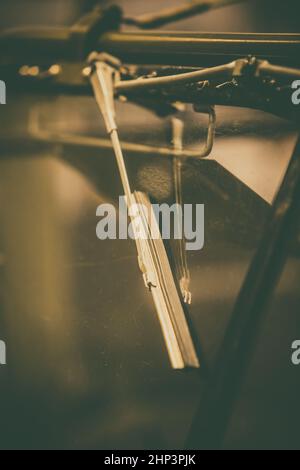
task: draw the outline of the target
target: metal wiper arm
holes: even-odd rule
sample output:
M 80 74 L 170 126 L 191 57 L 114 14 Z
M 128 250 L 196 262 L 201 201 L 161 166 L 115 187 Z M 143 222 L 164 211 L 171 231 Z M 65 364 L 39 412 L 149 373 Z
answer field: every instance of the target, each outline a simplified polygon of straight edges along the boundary
M 223 79 L 224 81 L 245 76 L 258 77 L 265 78 L 270 77 L 276 79 L 281 79 L 286 81 L 290 84 L 292 80 L 300 79 L 300 69 L 274 65 L 265 60 L 258 60 L 255 56 L 240 59 L 214 67 L 209 67 L 189 72 L 158 77 L 150 77 L 119 81 L 116 85 L 116 91 L 120 94 L 125 93 L 136 92 L 142 90 L 157 90 L 169 87 L 181 86 L 208 81 L 215 81 Z

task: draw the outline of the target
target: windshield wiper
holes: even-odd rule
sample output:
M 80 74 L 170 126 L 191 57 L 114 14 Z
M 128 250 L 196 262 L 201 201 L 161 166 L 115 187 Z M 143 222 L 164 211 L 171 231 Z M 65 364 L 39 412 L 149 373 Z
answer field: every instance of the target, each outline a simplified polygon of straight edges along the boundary
M 186 367 L 198 368 L 200 364 L 177 289 L 162 238 L 159 233 L 158 225 L 149 199 L 146 194 L 138 192 L 132 192 L 118 134 L 118 129 L 115 118 L 114 95 L 114 82 L 116 74 L 116 69 L 104 60 L 104 54 L 91 56 L 91 72 L 90 79 L 96 100 L 105 122 L 107 132 L 110 136 L 116 158 L 129 211 L 131 213 L 130 208 L 134 206 L 138 211 L 139 218 L 143 227 L 143 236 L 135 232 L 135 239 L 137 247 L 139 264 L 147 288 L 151 291 L 165 341 L 171 364 L 174 369 L 182 369 Z M 132 224 L 133 230 L 136 224 Z

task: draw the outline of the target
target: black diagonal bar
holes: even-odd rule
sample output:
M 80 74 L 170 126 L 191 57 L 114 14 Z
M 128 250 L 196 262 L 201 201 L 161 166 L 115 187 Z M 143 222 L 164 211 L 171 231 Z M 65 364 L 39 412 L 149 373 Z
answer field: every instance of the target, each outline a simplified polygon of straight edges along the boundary
M 237 3 L 241 3 L 246 0 L 195 0 L 191 3 L 184 3 L 181 5 L 153 13 L 131 18 L 124 18 L 125 23 L 137 26 L 143 29 L 151 29 L 160 27 L 172 22 L 187 18 L 210 11 L 214 9 L 229 6 Z
M 231 320 L 217 359 L 215 370 L 202 396 L 199 411 L 193 424 L 188 443 L 188 448 L 217 449 L 221 447 L 235 404 L 240 392 L 242 383 L 251 358 L 256 337 L 268 302 L 279 279 L 288 256 L 291 242 L 297 234 L 299 229 L 300 193 L 300 139 L 299 139 L 273 207 L 271 216 L 264 235 L 252 263 L 235 305 Z

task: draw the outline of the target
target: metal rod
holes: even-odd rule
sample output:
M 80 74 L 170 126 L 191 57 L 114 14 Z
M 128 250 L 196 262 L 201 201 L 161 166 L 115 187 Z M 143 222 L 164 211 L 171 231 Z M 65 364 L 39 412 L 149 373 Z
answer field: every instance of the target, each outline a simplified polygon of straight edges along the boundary
M 103 50 L 116 56 L 126 63 L 141 64 L 150 63 L 159 65 L 198 66 L 202 67 L 215 65 L 250 55 L 260 58 L 276 61 L 282 65 L 292 64 L 299 65 L 300 61 L 300 34 L 256 34 L 234 33 L 208 33 L 132 32 L 111 32 L 103 35 L 99 40 L 98 49 Z
M 259 58 L 276 59 L 280 65 L 292 64 L 299 65 L 300 61 L 300 34 L 288 34 L 284 33 L 274 34 L 218 33 L 195 33 L 189 32 L 183 33 L 173 32 L 109 32 L 101 34 L 88 45 L 83 51 L 78 49 L 74 43 L 71 28 L 34 28 L 24 27 L 3 31 L 0 35 L 0 52 L 1 62 L 5 64 L 7 56 L 8 63 L 26 64 L 33 63 L 37 65 L 51 61 L 55 63 L 63 61 L 73 61 L 84 60 L 91 51 L 95 50 L 108 52 L 118 57 L 124 62 L 136 64 L 150 63 L 160 65 L 170 64 L 174 65 L 209 66 L 249 55 L 253 55 Z
M 220 77 L 229 78 L 231 77 L 235 66 L 235 61 L 230 63 L 218 66 L 186 73 L 156 78 L 138 79 L 135 80 L 121 81 L 114 86 L 117 93 L 125 93 L 133 90 L 135 91 L 143 89 L 155 88 L 156 89 L 174 85 L 181 85 L 203 81 L 211 79 L 216 79 Z
M 267 303 L 273 292 L 281 274 L 289 253 L 290 242 L 297 236 L 299 220 L 300 200 L 300 139 L 299 139 L 282 184 L 273 207 L 272 215 L 235 305 L 231 320 L 217 359 L 215 370 L 202 396 L 200 409 L 192 427 L 188 444 L 188 448 L 215 449 L 221 447 L 236 400 L 240 391 L 244 376 L 249 364 L 253 350 L 253 346 Z
M 194 150 L 180 148 L 172 148 L 153 146 L 131 142 L 122 141 L 122 149 L 127 151 L 136 153 L 140 155 L 162 156 L 169 157 L 173 156 L 181 160 L 189 158 L 198 159 L 203 159 L 210 155 L 213 148 L 216 125 L 216 113 L 214 107 L 208 107 L 209 119 L 208 126 L 208 130 L 205 147 L 200 149 Z M 87 136 L 69 133 L 59 133 L 40 128 L 39 109 L 34 107 L 30 112 L 28 130 L 29 134 L 33 139 L 50 143 L 59 143 L 63 145 L 69 145 L 73 147 L 80 146 L 95 148 L 106 148 L 110 149 L 112 146 L 112 140 L 110 139 Z M 118 154 L 121 148 L 118 148 Z
M 263 75 L 267 75 L 271 76 L 275 78 L 285 78 L 293 80 L 293 79 L 300 78 L 300 69 L 285 67 L 271 64 L 267 61 L 263 61 L 259 67 L 259 72 Z
M 131 200 L 132 193 L 129 181 L 125 163 L 123 153 L 121 147 L 119 138 L 117 130 L 113 130 L 111 133 L 111 139 L 118 166 L 121 179 L 124 190 L 125 196 L 130 204 Z

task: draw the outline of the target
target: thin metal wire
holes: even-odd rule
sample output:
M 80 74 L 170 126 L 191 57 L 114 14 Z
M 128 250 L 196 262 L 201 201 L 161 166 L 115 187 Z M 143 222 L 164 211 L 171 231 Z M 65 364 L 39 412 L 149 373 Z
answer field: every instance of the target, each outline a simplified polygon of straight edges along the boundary
M 144 89 L 152 89 L 163 88 L 167 86 L 183 85 L 184 84 L 195 83 L 211 79 L 216 79 L 221 76 L 225 78 L 231 78 L 231 77 L 236 65 L 236 61 L 235 61 L 218 66 L 207 68 L 185 73 L 155 78 L 140 78 L 133 80 L 125 80 L 115 83 L 115 91 L 120 94 Z
M 94 148 L 105 148 L 109 149 L 113 146 L 111 140 L 106 138 L 99 138 L 69 133 L 62 133 L 50 131 L 40 128 L 40 115 L 38 107 L 33 107 L 29 116 L 28 127 L 28 131 L 31 136 L 37 140 L 47 142 L 57 143 L 63 145 L 82 146 Z M 216 114 L 213 107 L 209 107 L 209 117 L 208 132 L 205 147 L 201 150 L 192 150 L 182 149 L 180 150 L 163 147 L 158 147 L 130 142 L 122 141 L 122 147 L 125 151 L 132 152 L 139 154 L 163 156 L 168 157 L 172 156 L 181 159 L 191 158 L 196 159 L 202 159 L 209 156 L 213 148 L 216 125 Z
M 187 259 L 186 248 L 186 242 L 183 229 L 182 231 L 182 214 L 178 209 L 177 213 L 177 221 L 174 222 L 178 224 L 179 233 L 181 233 L 181 237 L 177 240 L 175 240 L 178 248 L 178 253 L 175 257 L 175 261 L 177 273 L 184 302 L 191 305 L 192 295 L 190 291 L 190 276 Z M 183 206 L 182 183 L 182 160 L 176 156 L 173 159 L 173 164 L 174 186 L 177 209 L 182 208 Z M 182 120 L 178 118 L 172 118 L 173 144 L 175 150 L 181 152 L 183 147 L 183 136 L 184 124 Z

